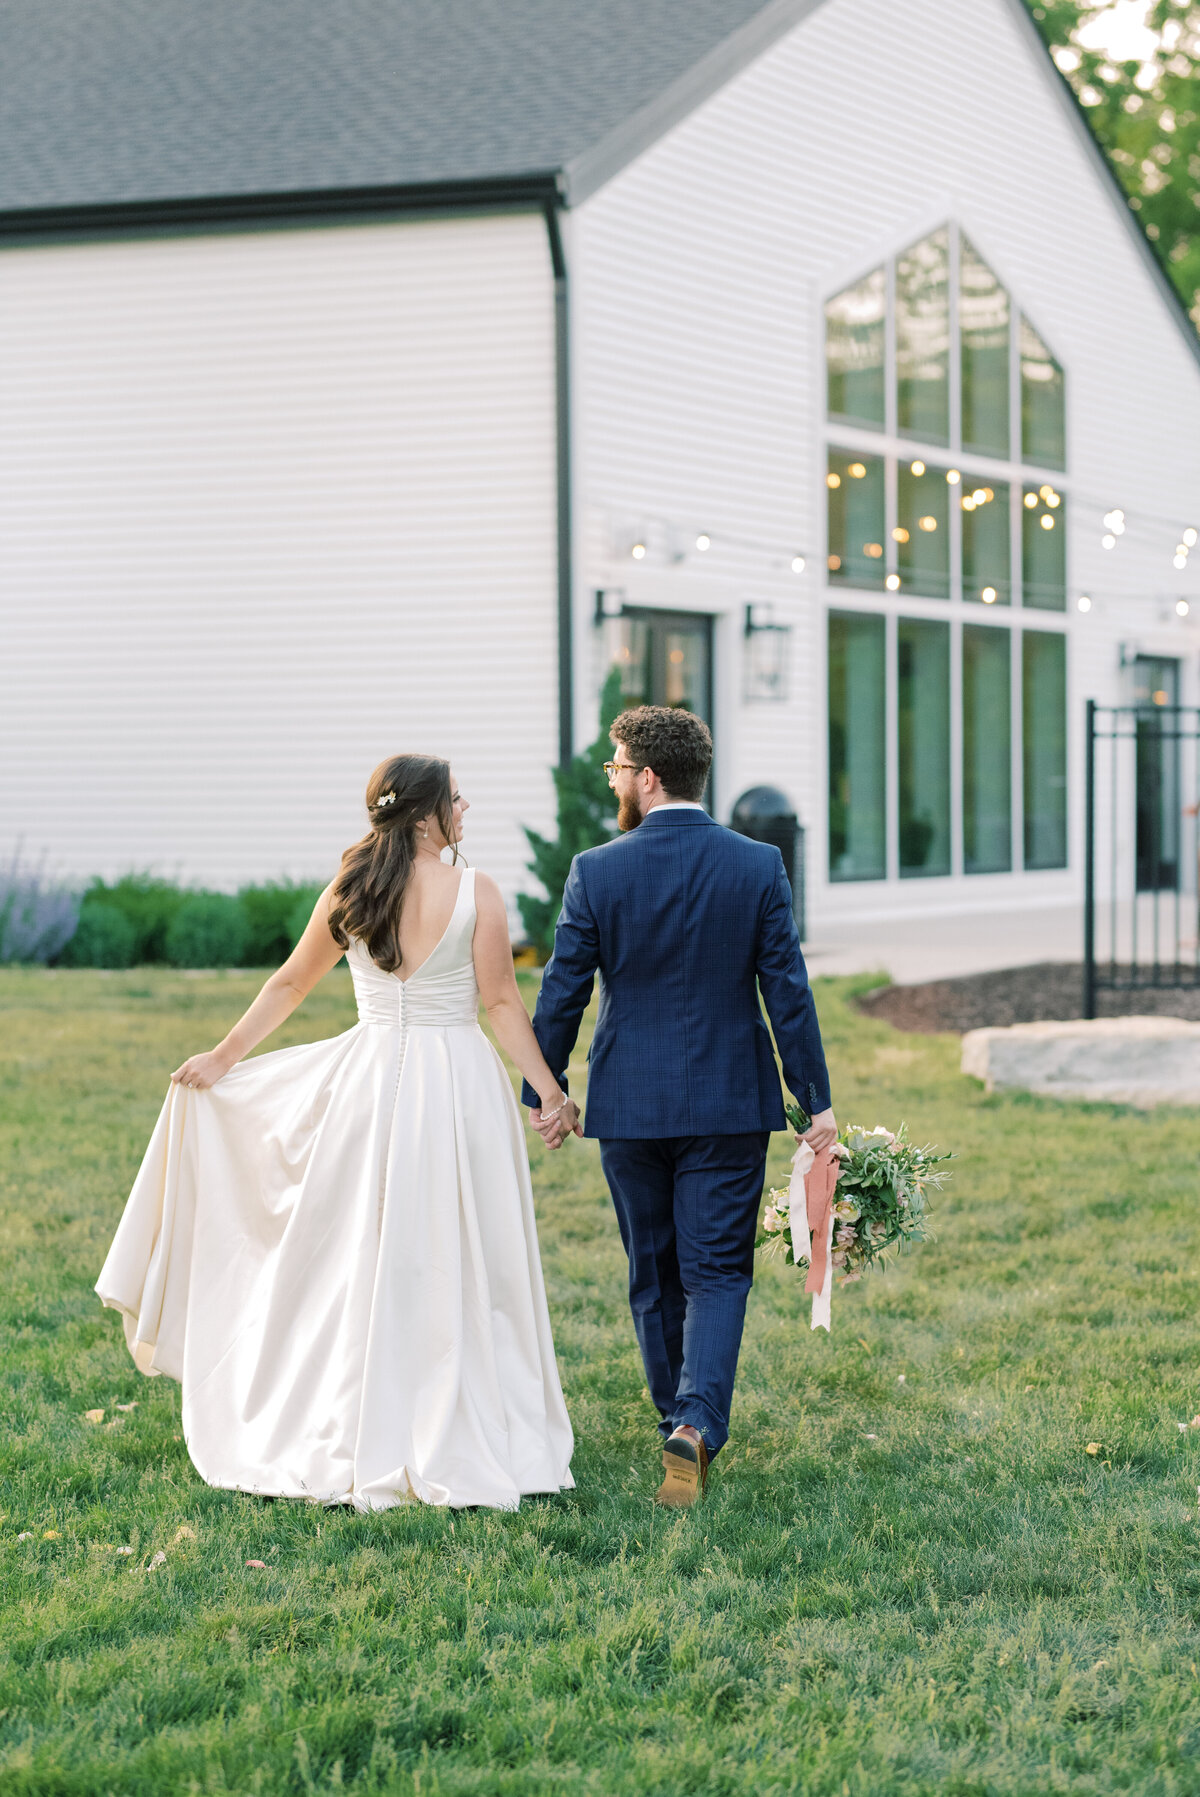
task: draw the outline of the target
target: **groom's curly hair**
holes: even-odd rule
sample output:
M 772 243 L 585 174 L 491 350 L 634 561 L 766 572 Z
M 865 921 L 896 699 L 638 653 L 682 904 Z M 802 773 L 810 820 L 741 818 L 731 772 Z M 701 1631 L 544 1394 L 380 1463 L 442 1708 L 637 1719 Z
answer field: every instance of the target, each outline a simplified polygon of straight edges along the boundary
M 675 800 L 699 800 L 706 785 L 713 754 L 712 734 L 703 720 L 686 709 L 667 706 L 642 705 L 621 713 L 611 725 L 609 734 L 614 744 L 621 743 L 634 766 L 651 769 L 659 778 L 667 795 Z

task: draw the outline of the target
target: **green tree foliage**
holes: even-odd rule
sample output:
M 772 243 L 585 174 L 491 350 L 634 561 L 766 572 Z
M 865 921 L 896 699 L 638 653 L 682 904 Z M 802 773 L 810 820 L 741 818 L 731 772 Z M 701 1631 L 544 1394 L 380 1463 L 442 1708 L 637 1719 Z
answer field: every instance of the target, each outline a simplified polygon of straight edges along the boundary
M 558 839 L 553 841 L 526 827 L 525 832 L 534 856 L 527 865 L 546 890 L 546 898 L 521 893 L 517 899 L 524 928 L 543 961 L 549 957 L 567 875 L 574 855 L 609 840 L 616 827 L 616 803 L 602 764 L 613 757 L 608 728 L 623 708 L 620 670 L 614 667 L 605 682 L 600 701 L 601 732 L 592 744 L 563 767 L 552 770 L 557 796 Z
M 1110 7 L 1081 0 L 1033 0 L 1029 8 L 1055 60 L 1071 84 L 1112 163 L 1128 199 L 1195 322 L 1200 324 L 1200 0 L 1153 0 L 1145 20 L 1158 39 L 1158 49 L 1145 66 L 1136 60 L 1117 61 L 1078 42 L 1080 31 Z

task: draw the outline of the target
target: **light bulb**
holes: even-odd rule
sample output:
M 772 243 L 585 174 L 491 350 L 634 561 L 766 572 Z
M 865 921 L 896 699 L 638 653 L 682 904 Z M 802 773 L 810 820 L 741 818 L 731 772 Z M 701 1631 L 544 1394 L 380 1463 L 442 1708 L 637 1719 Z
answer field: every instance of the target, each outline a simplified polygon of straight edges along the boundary
M 1057 508 L 1061 502 L 1061 496 L 1055 492 L 1051 492 L 1047 497 L 1046 504 L 1052 508 Z
M 646 554 L 646 548 L 645 544 L 639 541 L 634 544 L 631 549 L 631 555 L 633 559 L 640 560 L 644 558 Z
M 981 595 L 982 601 L 986 604 L 991 604 L 996 602 L 997 596 L 997 590 L 993 587 L 988 586 L 983 589 Z
M 1081 595 L 1077 601 L 1077 607 L 1079 611 L 1085 613 L 1091 610 L 1092 603 L 1091 598 L 1086 595 Z
M 1189 603 L 1186 599 L 1181 599 L 1176 602 L 1175 610 L 1178 616 L 1185 617 L 1189 614 Z
M 791 562 L 791 571 L 797 574 L 803 573 L 806 566 L 805 557 L 801 555 L 796 555 Z
M 886 577 L 885 586 L 888 591 L 898 591 L 901 585 L 900 575 L 892 573 Z
M 1053 530 L 1055 526 L 1055 520 L 1048 513 L 1041 517 L 1040 521 L 1041 527 L 1045 530 Z
M 841 484 L 841 477 L 835 472 L 830 472 L 827 476 L 827 485 L 831 490 L 839 488 Z
M 1110 533 L 1103 536 L 1101 540 L 1103 549 L 1110 550 L 1115 546 L 1116 539 L 1115 536 Z
M 1178 571 L 1187 567 L 1187 558 L 1186 554 L 1177 554 L 1174 558 L 1173 565 Z
M 1047 484 L 1043 484 L 1039 489 L 1039 494 L 1042 499 L 1049 502 L 1054 494 L 1053 488 Z
M 973 496 L 964 494 L 961 501 L 961 507 L 963 511 L 972 512 L 976 509 L 978 502 Z
M 911 472 L 914 476 L 921 477 L 926 471 L 926 466 L 924 462 L 920 460 L 914 460 L 911 464 Z
M 900 543 L 907 543 L 910 539 L 910 533 L 905 527 L 899 526 L 894 528 L 891 534 L 894 540 Z
M 961 480 L 961 474 L 957 469 L 952 469 L 946 472 L 946 480 L 949 485 L 957 485 Z
M 706 533 L 702 533 L 696 537 L 696 548 L 700 551 L 707 551 L 711 546 L 711 539 Z
M 986 489 L 982 488 L 976 488 L 971 495 L 971 499 L 976 506 L 986 503 L 991 496 L 990 492 Z
M 918 522 L 921 530 L 927 532 L 935 532 L 938 526 L 936 517 L 928 515 L 920 518 Z
M 1189 548 L 1196 545 L 1198 538 L 1198 534 L 1195 528 L 1190 527 L 1183 532 L 1183 541 Z
M 866 472 L 865 465 L 860 462 L 854 462 L 849 465 L 848 472 L 852 478 L 858 479 L 865 478 Z
M 1038 505 L 1038 497 L 1036 493 L 1030 492 L 1026 492 L 1024 499 L 1025 508 L 1032 509 Z

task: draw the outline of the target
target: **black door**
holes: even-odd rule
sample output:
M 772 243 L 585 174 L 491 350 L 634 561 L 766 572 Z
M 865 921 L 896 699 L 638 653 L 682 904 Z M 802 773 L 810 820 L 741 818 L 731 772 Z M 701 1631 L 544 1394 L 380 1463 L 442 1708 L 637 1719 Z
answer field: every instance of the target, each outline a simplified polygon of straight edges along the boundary
M 622 690 L 628 703 L 680 706 L 698 714 L 712 727 L 712 620 L 708 615 L 628 608 L 619 619 L 617 661 L 622 671 Z
M 1177 712 L 1180 667 L 1176 659 L 1138 655 L 1135 660 L 1136 746 L 1136 882 L 1138 891 L 1176 890 L 1179 878 L 1180 778 Z
M 713 676 L 712 619 L 710 615 L 628 607 L 614 622 L 617 628 L 615 661 L 622 671 L 622 692 L 627 705 L 649 704 L 675 706 L 693 711 L 713 728 Z M 703 795 L 705 805 L 712 809 L 712 780 Z

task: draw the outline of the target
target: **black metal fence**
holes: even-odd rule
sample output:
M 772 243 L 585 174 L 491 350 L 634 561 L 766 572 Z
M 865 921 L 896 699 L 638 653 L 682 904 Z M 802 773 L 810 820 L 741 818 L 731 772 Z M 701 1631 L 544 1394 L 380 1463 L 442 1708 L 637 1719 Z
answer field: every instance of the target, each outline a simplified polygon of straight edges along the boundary
M 1095 1017 L 1099 993 L 1200 988 L 1200 710 L 1157 702 L 1164 692 L 1145 705 L 1105 707 L 1088 700 L 1085 748 L 1085 804 L 1084 1017 Z

